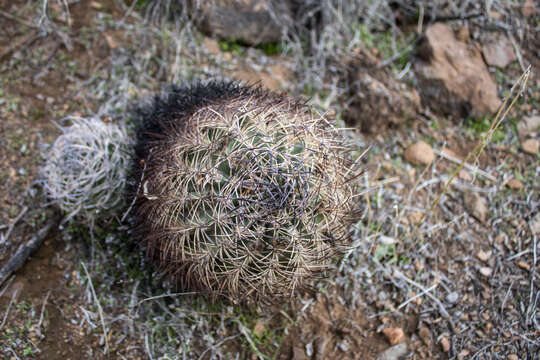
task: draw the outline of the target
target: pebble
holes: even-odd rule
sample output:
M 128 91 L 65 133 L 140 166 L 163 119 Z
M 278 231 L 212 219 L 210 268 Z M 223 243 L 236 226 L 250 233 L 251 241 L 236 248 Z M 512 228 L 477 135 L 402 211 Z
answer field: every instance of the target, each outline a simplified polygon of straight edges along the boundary
M 507 356 L 507 359 L 510 360 L 519 360 L 518 356 L 515 354 L 511 354 Z
M 530 265 L 527 263 L 523 261 L 518 261 L 517 264 L 520 268 L 528 271 L 530 270 Z
M 444 338 L 441 338 L 440 342 L 443 352 L 448 353 L 450 349 L 450 342 L 447 337 L 442 337 Z
M 405 336 L 404 331 L 400 328 L 387 328 L 382 331 L 383 333 L 386 337 L 391 345 L 394 345 L 399 343 L 403 340 Z
M 490 253 L 482 250 L 480 250 L 476 255 L 478 259 L 484 262 L 485 262 L 489 259 Z
M 426 346 L 431 347 L 431 334 L 430 330 L 426 327 L 422 327 L 419 331 L 419 335 L 422 340 Z
M 264 322 L 259 320 L 256 324 L 253 331 L 256 336 L 258 337 L 262 337 L 263 334 L 265 329 L 265 325 Z
M 457 292 L 452 292 L 446 295 L 446 301 L 452 304 L 456 303 L 459 297 L 459 293 Z
M 479 271 L 483 276 L 488 277 L 492 275 L 492 269 L 489 267 L 481 267 L 479 270 Z
M 530 135 L 532 135 L 536 133 L 540 127 L 540 115 L 534 115 L 536 116 L 524 117 L 518 122 L 517 127 L 518 135 L 520 139 L 524 139 Z
M 475 193 L 465 193 L 464 198 L 465 206 L 468 212 L 480 222 L 485 222 L 486 220 L 488 210 L 487 203 L 486 199 Z
M 521 8 L 521 14 L 525 17 L 530 17 L 535 15 L 536 13 L 536 7 L 533 0 L 526 0 L 524 4 Z
M 378 355 L 376 359 L 379 360 L 397 360 L 402 356 L 404 356 L 407 352 L 407 346 L 404 342 L 399 344 L 395 345 L 387 349 Z
M 432 163 L 435 158 L 435 155 L 431 146 L 424 142 L 420 141 L 408 147 L 405 152 L 404 155 L 406 161 L 412 164 L 421 166 L 422 165 L 428 165 Z
M 538 154 L 538 153 L 540 149 L 540 141 L 535 139 L 528 139 L 524 141 L 523 141 L 521 145 L 524 152 L 534 155 Z
M 521 181 L 515 178 L 511 178 L 506 184 L 510 189 L 517 190 L 521 190 L 523 187 L 523 185 Z

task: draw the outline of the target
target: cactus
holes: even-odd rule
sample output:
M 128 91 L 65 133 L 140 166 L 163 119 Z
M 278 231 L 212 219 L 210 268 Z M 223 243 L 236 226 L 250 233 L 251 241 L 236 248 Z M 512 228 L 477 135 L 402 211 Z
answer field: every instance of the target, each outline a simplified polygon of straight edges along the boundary
M 132 146 L 132 140 L 128 137 L 126 129 L 122 126 L 111 123 L 106 123 L 96 118 L 69 117 L 70 126 L 60 127 L 62 133 L 46 153 L 46 162 L 41 171 L 41 183 L 46 194 L 62 211 L 66 212 L 68 218 L 75 217 L 88 224 L 92 224 L 100 216 L 114 213 L 123 203 L 127 172 L 129 168 L 130 156 L 129 151 Z
M 182 287 L 204 291 L 212 297 L 224 296 L 234 301 L 269 301 L 290 296 L 298 289 L 306 288 L 311 278 L 327 270 L 333 257 L 348 239 L 355 187 L 349 180 L 355 172 L 343 139 L 327 120 L 307 106 L 288 97 L 268 92 L 260 88 L 244 86 L 228 82 L 211 82 L 184 88 L 176 87 L 161 97 L 156 97 L 152 105 L 143 110 L 135 151 L 134 176 L 138 179 L 136 208 L 137 228 L 149 255 L 160 267 L 163 272 L 173 277 Z

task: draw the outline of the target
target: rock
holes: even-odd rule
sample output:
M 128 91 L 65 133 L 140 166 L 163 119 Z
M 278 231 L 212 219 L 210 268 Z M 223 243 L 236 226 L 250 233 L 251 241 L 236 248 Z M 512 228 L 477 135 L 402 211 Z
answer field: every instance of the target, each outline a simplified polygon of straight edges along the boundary
M 449 293 L 446 297 L 446 301 L 452 304 L 456 303 L 459 298 L 459 293 L 454 291 L 454 292 Z
M 482 250 L 479 250 L 476 255 L 478 259 L 484 262 L 487 262 L 489 259 L 490 253 L 486 252 Z
M 431 347 L 431 334 L 430 329 L 424 326 L 419 329 L 419 336 L 422 340 L 426 346 Z
M 236 79 L 244 81 L 251 84 L 260 82 L 265 87 L 271 90 L 278 92 L 282 91 L 285 86 L 293 77 L 291 70 L 286 66 L 277 64 L 268 68 L 269 72 L 249 70 L 239 70 L 234 72 L 234 76 Z
M 517 125 L 518 136 L 522 139 L 524 139 L 529 136 L 535 134 L 539 130 L 540 126 L 540 115 L 536 115 L 534 116 L 526 117 L 520 120 Z
M 540 141 L 535 139 L 528 139 L 524 141 L 523 141 L 521 145 L 524 152 L 528 153 L 529 154 L 534 155 L 538 154 L 538 153 L 540 149 Z
M 490 267 L 481 267 L 479 270 L 480 274 L 481 274 L 486 277 L 490 277 L 491 276 L 493 271 L 492 270 Z
M 253 330 L 253 332 L 256 336 L 260 338 L 263 334 L 265 329 L 265 324 L 263 321 L 259 320 L 256 324 Z
M 435 159 L 435 155 L 431 146 L 424 142 L 420 141 L 412 145 L 407 148 L 404 154 L 405 160 L 410 163 L 416 165 L 429 165 Z
M 420 98 L 416 90 L 395 79 L 391 72 L 387 69 L 377 67 L 378 63 L 377 59 L 365 50 L 358 50 L 356 58 L 345 61 L 344 80 L 348 85 L 349 91 L 342 96 L 341 100 L 346 106 L 343 114 L 345 121 L 358 127 L 364 132 L 375 133 L 390 127 L 396 127 L 402 124 L 407 120 L 415 117 L 420 108 Z
M 216 40 L 208 37 L 204 37 L 202 44 L 209 54 L 216 56 L 221 52 L 221 48 Z
M 281 40 L 282 34 L 292 22 L 292 11 L 288 1 L 284 0 L 273 1 L 267 0 L 214 0 L 212 1 L 197 1 L 191 10 L 193 18 L 197 19 L 196 23 L 202 32 L 221 39 L 232 39 L 247 45 L 255 45 L 263 43 L 277 42 Z
M 440 341 L 441 346 L 442 350 L 442 351 L 446 353 L 450 351 L 450 342 L 447 337 L 442 337 Z
M 515 354 L 510 354 L 507 356 L 507 360 L 519 360 L 519 357 Z
M 299 360 L 308 360 L 308 358 L 305 352 L 302 348 L 298 346 L 294 346 L 293 349 L 292 359 Z
M 404 343 L 400 343 L 389 348 L 384 351 L 377 356 L 376 360 L 398 360 L 400 357 L 404 356 L 407 352 L 407 345 Z
M 516 190 L 520 190 L 524 187 L 523 186 L 522 182 L 517 179 L 513 178 L 509 180 L 508 181 L 506 184 L 510 189 Z
M 431 109 L 444 115 L 451 115 L 459 119 L 470 116 L 480 116 L 492 114 L 496 112 L 501 102 L 497 94 L 497 88 L 489 73 L 480 53 L 474 46 L 469 46 L 463 42 L 457 40 L 451 27 L 442 23 L 435 23 L 427 28 L 424 41 L 420 48 L 418 55 L 420 59 L 415 66 L 419 87 L 423 102 L 431 107 Z
M 522 7 L 521 8 L 521 14 L 525 17 L 530 17 L 535 15 L 536 13 L 536 7 L 534 1 L 535 0 L 526 0 Z
M 521 269 L 528 271 L 530 270 L 530 265 L 527 263 L 523 261 L 518 261 L 517 264 Z
M 484 59 L 487 64 L 491 66 L 495 66 L 500 68 L 504 68 L 508 65 L 516 60 L 516 56 L 512 44 L 504 37 L 499 36 L 499 37 L 488 40 L 482 47 L 482 52 Z
M 393 345 L 400 343 L 404 338 L 405 336 L 404 331 L 400 328 L 387 328 L 382 331 L 383 333 L 387 338 L 390 344 Z
M 464 203 L 465 207 L 470 214 L 482 223 L 486 221 L 487 213 L 488 209 L 487 205 L 487 201 L 479 195 L 475 193 L 465 193 L 464 198 Z

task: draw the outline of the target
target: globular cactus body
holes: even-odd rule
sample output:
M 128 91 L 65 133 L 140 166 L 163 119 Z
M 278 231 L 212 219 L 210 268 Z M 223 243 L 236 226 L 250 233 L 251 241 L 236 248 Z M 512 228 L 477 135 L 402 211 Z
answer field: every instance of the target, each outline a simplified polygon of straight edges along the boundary
M 76 217 L 84 222 L 91 224 L 100 216 L 113 214 L 123 205 L 124 195 L 130 158 L 130 150 L 133 145 L 125 127 L 121 124 L 106 123 L 97 118 L 68 117 L 72 125 L 60 127 L 62 133 L 51 146 L 46 154 L 46 162 L 41 171 L 41 180 L 45 193 L 61 210 L 67 213 L 68 218 Z
M 165 95 L 155 99 L 152 106 L 144 109 L 135 152 L 134 173 L 137 183 L 136 219 L 138 231 L 151 258 L 184 287 L 208 292 L 212 297 L 225 296 L 234 301 L 251 300 L 271 300 L 292 295 L 296 289 L 303 288 L 313 276 L 327 269 L 332 257 L 348 237 L 348 229 L 355 188 L 348 180 L 353 174 L 347 148 L 338 132 L 323 118 L 307 106 L 286 97 L 255 88 L 224 82 L 214 82 L 182 88 L 174 88 Z

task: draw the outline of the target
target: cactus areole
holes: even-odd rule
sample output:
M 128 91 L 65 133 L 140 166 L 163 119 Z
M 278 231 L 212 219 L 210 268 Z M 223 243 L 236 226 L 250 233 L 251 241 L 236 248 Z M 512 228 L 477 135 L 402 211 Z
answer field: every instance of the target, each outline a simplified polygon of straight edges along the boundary
M 350 180 L 353 171 L 348 148 L 337 130 L 323 117 L 306 105 L 285 96 L 269 92 L 259 87 L 245 86 L 229 82 L 212 82 L 173 88 L 164 95 L 155 98 L 152 105 L 141 111 L 142 117 L 135 151 L 134 176 L 137 180 L 135 213 L 138 233 L 142 238 L 150 258 L 183 288 L 202 291 L 211 297 L 224 296 L 235 302 L 252 301 L 269 301 L 292 296 L 296 290 L 307 287 L 311 278 L 327 270 L 333 257 L 348 239 L 355 187 Z

